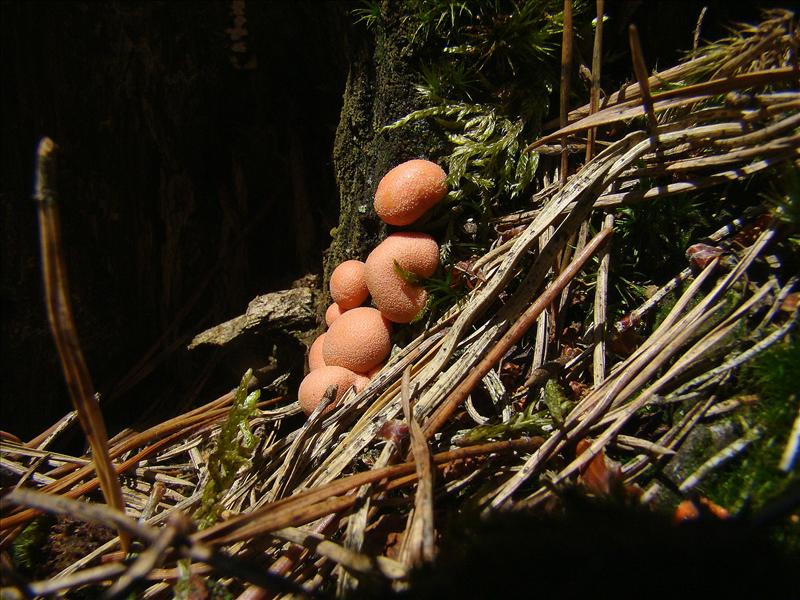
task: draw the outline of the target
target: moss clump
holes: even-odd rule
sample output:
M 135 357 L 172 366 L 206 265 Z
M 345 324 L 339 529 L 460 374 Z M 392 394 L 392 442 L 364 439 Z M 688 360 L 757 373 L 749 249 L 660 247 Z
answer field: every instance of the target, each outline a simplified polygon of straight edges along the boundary
M 745 510 L 756 514 L 793 487 L 800 485 L 800 476 L 796 467 L 787 473 L 778 467 L 800 404 L 800 344 L 795 336 L 767 351 L 741 371 L 739 382 L 743 391 L 757 394 L 760 400 L 749 405 L 741 416 L 748 428 L 760 428 L 764 433 L 741 458 L 715 474 L 704 486 L 704 491 L 710 498 L 734 512 Z M 800 552 L 800 526 L 790 518 L 776 533 L 776 537 L 788 551 Z
M 260 396 L 260 390 L 247 394 L 248 384 L 253 374 L 252 369 L 248 369 L 239 384 L 231 410 L 217 438 L 215 447 L 209 458 L 208 467 L 210 476 L 202 493 L 201 504 L 195 514 L 195 519 L 200 529 L 207 528 L 216 522 L 222 509 L 220 501 L 233 482 L 238 471 L 249 464 L 249 457 L 257 441 L 250 429 L 249 420 L 256 412 L 256 404 Z
M 563 422 L 564 416 L 574 407 L 575 403 L 568 399 L 563 388 L 556 380 L 551 378 L 544 383 L 543 400 L 546 408 L 541 410 L 534 410 L 539 407 L 539 402 L 531 402 L 526 409 L 513 415 L 509 421 L 504 423 L 491 423 L 474 427 L 457 438 L 456 443 L 464 446 L 481 443 L 491 440 L 508 439 L 523 435 L 544 435 L 559 427 Z
M 520 198 L 530 191 L 538 164 L 538 154 L 523 151 L 525 147 L 539 131 L 541 122 L 549 107 L 549 97 L 558 78 L 552 64 L 561 36 L 563 24 L 562 3 L 554 0 L 527 0 L 523 2 L 505 2 L 416 0 L 408 4 L 414 36 L 425 40 L 431 52 L 420 68 L 417 90 L 421 107 L 391 125 L 391 129 L 422 121 L 432 122 L 445 137 L 449 153 L 446 157 L 451 204 L 458 206 L 463 218 L 473 216 L 483 225 L 495 206 Z
M 50 530 L 55 521 L 49 517 L 40 517 L 31 521 L 23 530 L 15 540 L 12 546 L 11 552 L 14 564 L 25 575 L 31 576 L 38 572 L 37 566 L 42 563 L 44 545 L 47 541 Z
M 435 230 L 441 246 L 442 268 L 435 284 L 428 286 L 429 304 L 425 313 L 430 321 L 452 305 L 465 290 L 453 278 L 454 268 L 485 252 L 496 233 L 490 221 L 496 214 L 528 206 L 539 164 L 539 154 L 524 150 L 538 135 L 559 75 L 554 66 L 563 28 L 563 3 L 558 0 L 493 1 L 471 0 L 413 0 L 404 4 L 403 28 L 409 44 L 423 49 L 414 59 L 416 99 L 407 114 L 384 125 L 382 135 L 407 134 L 422 126 L 442 140 L 433 159 L 447 168 L 448 197 L 414 226 L 425 231 Z M 375 22 L 376 10 L 365 8 L 358 14 L 366 22 Z M 583 15 L 583 3 L 576 3 L 576 15 Z

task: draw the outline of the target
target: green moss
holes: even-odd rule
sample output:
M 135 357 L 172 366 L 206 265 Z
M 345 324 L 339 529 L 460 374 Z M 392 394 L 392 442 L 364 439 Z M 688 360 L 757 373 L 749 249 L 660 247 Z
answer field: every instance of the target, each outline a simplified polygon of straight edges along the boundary
M 535 411 L 538 402 L 531 402 L 524 411 L 514 414 L 507 423 L 489 423 L 475 427 L 466 432 L 456 440 L 457 444 L 466 446 L 492 440 L 512 438 L 523 435 L 544 435 L 556 428 L 563 422 L 563 417 L 574 407 L 575 403 L 568 399 L 562 386 L 552 377 L 545 382 L 543 397 L 547 409 Z
M 200 529 L 207 528 L 216 522 L 222 509 L 219 502 L 233 482 L 238 471 L 249 463 L 249 457 L 257 441 L 250 429 L 249 420 L 256 412 L 256 404 L 260 396 L 260 390 L 247 394 L 248 384 L 252 376 L 252 369 L 248 369 L 239 384 L 231 410 L 217 437 L 215 447 L 209 458 L 208 467 L 210 476 L 202 493 L 201 503 L 194 516 Z
M 15 539 L 11 551 L 13 562 L 19 570 L 27 575 L 33 574 L 42 558 L 42 550 L 48 538 L 49 532 L 54 520 L 49 517 L 40 517 L 31 521 Z
M 703 490 L 711 499 L 734 512 L 745 510 L 757 513 L 775 499 L 781 496 L 791 486 L 800 485 L 800 476 L 796 467 L 787 474 L 778 467 L 800 404 L 800 344 L 795 337 L 769 350 L 743 369 L 739 377 L 739 383 L 743 391 L 757 394 L 759 399 L 745 410 L 741 416 L 748 428 L 758 427 L 765 432 L 741 457 L 709 478 Z M 800 526 L 788 522 L 776 532 L 776 537 L 790 549 L 800 552 Z
M 378 180 L 393 166 L 411 158 L 425 157 L 447 167 L 450 191 L 446 200 L 415 225 L 436 237 L 443 249 L 443 274 L 439 282 L 431 282 L 432 299 L 423 316 L 431 319 L 457 301 L 465 290 L 452 288 L 448 273 L 457 262 L 482 254 L 495 234 L 489 220 L 501 204 L 504 211 L 528 201 L 538 165 L 538 155 L 523 150 L 537 136 L 559 73 L 554 67 L 561 36 L 563 3 L 558 0 L 491 1 L 473 0 L 413 0 L 404 3 L 364 2 L 353 13 L 355 21 L 367 27 L 366 44 L 356 44 L 334 151 L 334 160 L 341 201 L 340 219 L 325 259 L 324 290 L 331 272 L 343 259 L 362 258 L 386 235 L 386 226 L 378 220 L 370 205 Z M 319 311 L 324 311 L 328 298 L 323 294 Z
M 432 324 L 444 312 L 453 306 L 465 300 L 468 289 L 463 277 L 454 274 L 456 269 L 447 268 L 442 270 L 442 274 L 427 279 L 424 284 L 425 288 L 428 293 L 428 298 L 425 308 L 417 319 L 427 318 L 428 324 Z
M 432 121 L 445 136 L 449 147 L 448 164 L 449 201 L 474 214 L 483 222 L 496 203 L 512 201 L 529 191 L 538 165 L 538 155 L 524 151 L 524 147 L 538 131 L 557 77 L 552 65 L 563 27 L 560 2 L 552 0 L 528 0 L 524 2 L 417 0 L 408 4 L 415 38 L 422 38 L 432 49 L 430 57 L 420 68 L 417 90 L 421 106 L 391 125 L 392 129 L 427 120 Z

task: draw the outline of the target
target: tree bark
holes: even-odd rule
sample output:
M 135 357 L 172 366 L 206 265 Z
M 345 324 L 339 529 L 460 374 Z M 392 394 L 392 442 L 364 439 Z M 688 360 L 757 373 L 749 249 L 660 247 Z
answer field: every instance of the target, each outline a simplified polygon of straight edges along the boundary
M 350 62 L 341 115 L 336 133 L 333 155 L 340 205 L 338 226 L 331 231 L 332 241 L 325 255 L 322 313 L 331 300 L 327 288 L 330 274 L 337 265 L 348 259 L 365 260 L 370 250 L 386 235 L 387 227 L 378 219 L 373 206 L 374 193 L 380 180 L 387 171 L 403 161 L 415 158 L 435 158 L 443 152 L 444 147 L 442 137 L 424 122 L 385 132 L 384 127 L 405 116 L 419 107 L 414 88 L 418 80 L 419 68 L 425 57 L 425 49 L 420 40 L 414 40 L 412 21 L 407 18 L 408 4 L 397 1 L 386 1 L 381 4 L 381 16 L 374 28 L 369 30 L 362 26 L 355 31 L 351 47 Z

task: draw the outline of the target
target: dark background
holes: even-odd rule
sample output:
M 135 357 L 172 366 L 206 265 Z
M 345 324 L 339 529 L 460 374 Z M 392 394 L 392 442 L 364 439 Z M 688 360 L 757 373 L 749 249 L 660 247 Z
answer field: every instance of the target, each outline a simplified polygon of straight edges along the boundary
M 210 365 L 187 357 L 182 349 L 195 333 L 241 313 L 254 295 L 285 288 L 307 272 L 322 273 L 323 253 L 340 216 L 332 153 L 348 75 L 358 51 L 358 69 L 377 68 L 380 52 L 363 61 L 373 33 L 354 23 L 353 2 L 251 2 L 245 3 L 245 38 L 232 40 L 234 1 L 106 2 L 0 2 L 0 81 L 3 87 L 0 168 L 1 244 L 0 427 L 28 440 L 70 409 L 43 305 L 35 205 L 30 199 L 35 145 L 40 136 L 49 135 L 60 145 L 60 198 L 64 245 L 75 315 L 87 361 L 113 433 L 148 411 L 157 420 L 209 393 L 202 385 Z M 702 38 L 723 36 L 725 22 L 757 19 L 758 7 L 784 3 L 635 1 L 607 1 L 605 87 L 611 89 L 630 76 L 626 24 L 638 23 L 649 68 L 672 66 L 690 47 L 700 7 L 709 5 Z M 578 42 L 583 61 L 591 63 L 591 39 Z
M 288 287 L 293 279 L 321 268 L 321 253 L 337 220 L 338 202 L 330 156 L 347 72 L 347 4 L 308 2 L 246 2 L 246 52 L 235 52 L 229 29 L 235 26 L 230 2 L 3 2 L 2 7 L 2 238 L 2 373 L 2 428 L 29 439 L 70 409 L 46 320 L 40 272 L 36 210 L 30 199 L 35 146 L 40 136 L 49 135 L 60 145 L 60 198 L 64 248 L 75 315 L 90 371 L 118 427 L 139 414 L 153 395 L 183 394 L 181 386 L 196 378 L 183 363 L 161 355 L 162 372 L 153 383 L 130 394 L 131 386 L 147 381 L 130 370 L 152 349 L 175 349 L 204 328 L 241 313 L 254 295 Z M 120 404 L 136 402 L 130 410 Z

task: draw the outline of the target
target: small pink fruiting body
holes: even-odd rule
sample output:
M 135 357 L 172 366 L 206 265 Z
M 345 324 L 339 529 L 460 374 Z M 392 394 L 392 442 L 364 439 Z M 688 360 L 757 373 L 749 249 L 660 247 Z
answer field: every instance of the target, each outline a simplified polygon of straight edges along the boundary
M 357 393 L 360 393 L 366 386 L 370 382 L 370 378 L 364 375 L 356 374 L 356 379 L 354 383 Z
M 415 159 L 403 163 L 390 170 L 380 181 L 375 194 L 374 206 L 377 214 L 385 222 L 391 225 L 404 226 L 411 224 L 436 204 L 447 194 L 446 175 L 442 168 L 431 161 Z
M 334 302 L 326 309 L 325 318 L 326 324 L 329 328 L 335 320 L 345 312 L 339 305 Z
M 423 287 L 408 281 L 398 272 L 397 265 L 402 270 L 423 278 L 432 276 L 438 266 L 439 254 L 438 244 L 431 236 L 418 232 L 399 232 L 390 235 L 371 252 L 367 259 L 365 269 L 365 279 L 374 303 L 384 316 L 391 321 L 398 323 L 407 323 L 413 320 L 424 307 L 427 300 L 427 293 Z
M 370 307 L 359 307 L 347 311 L 334 322 L 328 331 L 323 346 L 323 356 L 327 365 L 337 365 L 362 374 L 379 364 L 388 356 L 391 348 L 391 325 L 378 310 Z
M 329 386 L 334 385 L 338 386 L 334 402 L 330 405 L 326 412 L 332 410 L 348 389 L 356 383 L 358 375 L 350 370 L 337 366 L 324 366 L 308 373 L 301 383 L 298 392 L 298 401 L 301 408 L 307 415 L 311 414 L 320 402 Z
M 330 279 L 330 290 L 333 300 L 342 310 L 348 310 L 360 306 L 367 298 L 369 294 L 364 277 L 364 262 L 357 260 L 347 260 L 338 265 L 334 270 Z
M 322 367 L 326 366 L 324 360 L 322 351 L 324 339 L 327 334 L 323 333 L 319 336 L 318 336 L 312 344 L 309 350 L 308 359 L 309 371 L 312 371 Z

